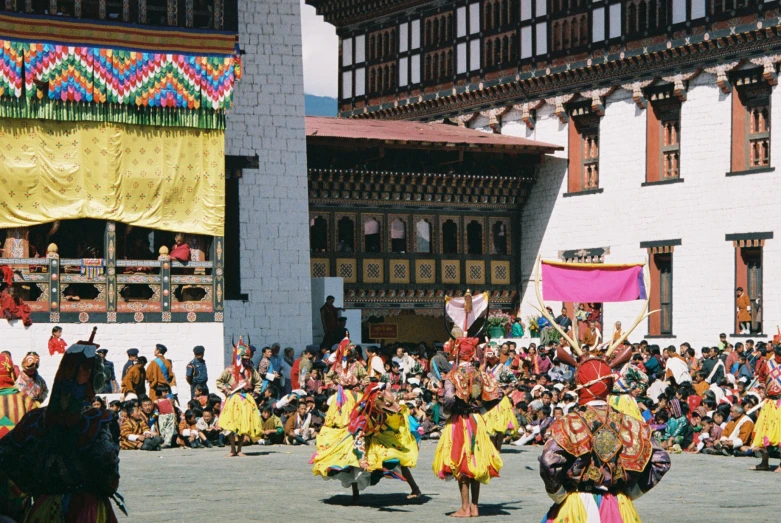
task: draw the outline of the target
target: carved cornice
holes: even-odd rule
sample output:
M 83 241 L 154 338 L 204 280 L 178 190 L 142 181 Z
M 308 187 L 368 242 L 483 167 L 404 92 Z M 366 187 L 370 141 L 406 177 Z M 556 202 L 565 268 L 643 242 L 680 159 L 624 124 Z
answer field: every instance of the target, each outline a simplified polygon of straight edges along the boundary
M 620 87 L 631 92 L 633 100 L 638 108 L 643 109 L 647 108 L 647 101 L 644 95 L 643 89 L 648 86 L 652 84 L 655 80 L 648 80 L 644 81 L 635 82 L 630 84 L 624 84 Z
M 741 64 L 741 61 L 734 61 L 729 63 L 720 65 L 715 67 L 705 68 L 704 71 L 716 75 L 716 83 L 724 94 L 730 93 L 732 89 L 732 86 L 728 77 L 727 74 L 733 70 Z

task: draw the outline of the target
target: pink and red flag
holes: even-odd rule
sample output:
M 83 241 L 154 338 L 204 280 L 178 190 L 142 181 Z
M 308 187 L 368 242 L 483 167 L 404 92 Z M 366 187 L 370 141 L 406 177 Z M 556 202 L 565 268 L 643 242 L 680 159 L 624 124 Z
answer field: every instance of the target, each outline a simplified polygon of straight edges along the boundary
M 583 303 L 621 302 L 646 299 L 646 291 L 643 276 L 643 264 L 625 264 L 617 265 L 588 263 L 584 264 L 567 263 L 543 260 L 541 264 L 542 274 L 542 291 L 544 300 Z

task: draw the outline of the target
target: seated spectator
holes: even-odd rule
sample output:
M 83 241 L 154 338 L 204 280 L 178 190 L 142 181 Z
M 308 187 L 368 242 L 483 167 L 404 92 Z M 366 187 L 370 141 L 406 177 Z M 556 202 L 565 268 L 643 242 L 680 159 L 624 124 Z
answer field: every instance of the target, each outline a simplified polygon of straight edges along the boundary
M 714 422 L 713 418 L 707 416 L 701 419 L 702 429 L 694 442 L 695 447 L 694 452 L 711 453 L 716 442 L 720 440 L 722 436 L 722 429 Z
M 196 384 L 194 387 L 194 393 L 193 398 L 199 402 L 201 409 L 205 409 L 208 405 L 209 397 L 208 386 L 205 384 Z
M 210 445 L 203 444 L 208 447 L 214 444 L 221 448 L 225 446 L 224 439 L 224 435 L 217 426 L 217 419 L 210 408 L 205 408 L 196 422 L 196 429 L 204 436 L 205 440 Z
M 310 373 L 309 377 L 306 382 L 305 389 L 307 394 L 316 395 L 321 394 L 324 386 L 321 376 L 320 370 L 313 368 Z
M 660 444 L 665 449 L 674 449 L 679 451 L 687 448 L 691 445 L 693 437 L 693 430 L 688 418 L 688 405 L 682 404 L 676 400 L 671 401 L 671 409 L 672 415 L 669 419 Z
M 157 451 L 161 450 L 162 440 L 157 432 L 151 429 L 145 416 L 134 399 L 125 403 L 126 418 L 121 427 L 120 434 L 120 448 L 126 450 L 141 449 L 139 450 Z
M 207 438 L 197 427 L 197 421 L 204 413 L 199 409 L 189 409 L 184 413 L 184 418 L 179 424 L 177 442 L 180 446 L 186 446 L 190 448 L 201 448 L 205 447 L 210 448 L 213 446 Z
M 287 444 L 294 445 L 309 445 L 308 441 L 315 437 L 315 430 L 310 426 L 312 417 L 307 411 L 307 403 L 301 402 L 296 409 L 296 411 L 290 414 L 284 426 L 285 437 Z
M 733 405 L 730 411 L 730 419 L 723 431 L 722 436 L 714 447 L 718 451 L 725 455 L 729 455 L 739 450 L 746 443 L 750 442 L 751 435 L 754 427 L 754 423 L 749 417 L 745 415 L 742 405 Z
M 266 445 L 279 444 L 283 443 L 285 435 L 283 426 L 280 418 L 273 413 L 273 410 L 270 404 L 264 404 L 261 410 L 263 437 L 258 443 L 261 445 Z

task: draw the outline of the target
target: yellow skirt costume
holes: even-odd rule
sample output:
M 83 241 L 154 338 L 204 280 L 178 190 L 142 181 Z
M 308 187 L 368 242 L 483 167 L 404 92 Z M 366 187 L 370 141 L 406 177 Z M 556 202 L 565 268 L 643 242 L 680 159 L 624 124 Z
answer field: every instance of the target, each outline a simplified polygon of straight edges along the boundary
M 248 436 L 252 442 L 256 442 L 262 437 L 262 424 L 260 415 L 255 401 L 251 395 L 243 392 L 237 392 L 228 397 L 219 416 L 218 424 L 220 429 L 233 432 L 240 436 Z
M 409 410 L 407 406 L 402 406 L 399 413 L 388 415 L 379 431 L 368 437 L 366 456 L 369 465 L 368 470 L 375 471 L 384 469 L 388 462 L 398 462 L 398 465 L 410 468 L 415 468 L 418 457 L 418 447 L 417 442 L 411 432 L 409 421 Z
M 518 423 L 512 408 L 512 404 L 506 395 L 504 398 L 482 414 L 488 433 L 492 436 L 500 434 L 505 434 L 513 436 L 517 435 L 518 431 Z
M 458 480 L 465 478 L 474 479 L 484 484 L 488 484 L 492 477 L 498 477 L 503 464 L 500 456 L 491 440 L 483 418 L 478 412 L 466 415 L 454 414 L 448 419 L 438 443 L 432 467 L 434 473 L 441 479 L 448 479 L 453 477 Z
M 339 387 L 337 393 L 333 396 L 326 415 L 324 426 L 335 428 L 343 428 L 347 426 L 349 422 L 351 413 L 357 402 L 358 398 L 356 393 L 349 389 L 345 389 Z
M 608 494 L 598 497 L 589 493 L 572 492 L 568 494 L 564 501 L 558 505 L 554 505 L 541 523 L 599 523 L 603 521 L 614 523 L 642 523 L 631 500 L 622 493 L 616 495 Z
M 645 422 L 635 399 L 629 394 L 613 394 L 608 397 L 608 404 L 615 410 L 638 420 L 638 421 Z
M 755 436 L 752 445 L 755 448 L 762 448 L 781 445 L 781 399 L 777 398 L 773 399 L 766 399 L 759 413 L 755 427 Z

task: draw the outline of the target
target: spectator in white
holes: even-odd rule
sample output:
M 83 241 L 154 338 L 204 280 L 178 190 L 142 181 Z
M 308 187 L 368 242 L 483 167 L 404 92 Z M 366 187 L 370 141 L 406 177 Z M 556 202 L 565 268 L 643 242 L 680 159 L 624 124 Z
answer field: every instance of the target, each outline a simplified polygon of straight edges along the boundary
M 665 367 L 665 379 L 675 386 L 680 386 L 686 383 L 691 384 L 692 380 L 689 370 L 688 362 L 678 354 L 675 346 L 671 345 L 664 349 Z
M 400 370 L 404 368 L 404 359 L 405 353 L 403 347 L 398 346 L 396 350 L 394 357 L 392 358 L 392 362 L 397 362 L 399 366 Z
M 380 380 L 385 373 L 383 360 L 378 354 L 378 350 L 376 346 L 371 345 L 366 347 L 368 378 Z

